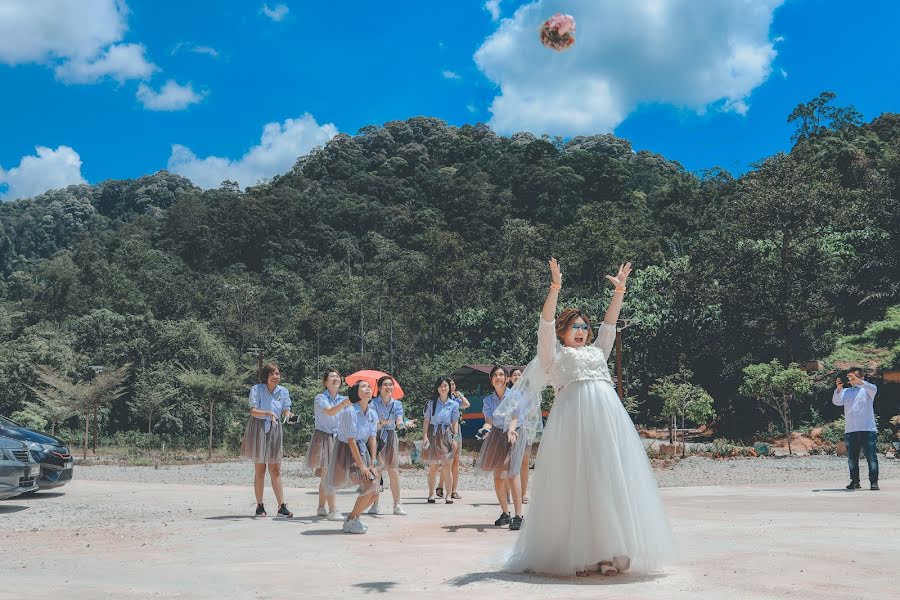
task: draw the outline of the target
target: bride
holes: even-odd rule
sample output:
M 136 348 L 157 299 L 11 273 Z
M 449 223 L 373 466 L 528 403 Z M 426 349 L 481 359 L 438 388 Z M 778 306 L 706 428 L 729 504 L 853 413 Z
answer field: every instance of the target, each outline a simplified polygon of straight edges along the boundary
M 539 445 L 529 512 L 507 561 L 506 570 L 567 576 L 588 574 L 593 570 L 609 576 L 632 568 L 644 571 L 657 570 L 672 553 L 671 534 L 645 450 L 633 424 L 613 388 L 607 362 L 615 337 L 615 325 L 622 305 L 631 263 L 622 264 L 616 276 L 606 276 L 616 287 L 595 341 L 589 317 L 576 308 L 567 308 L 555 317 L 562 276 L 556 259 L 550 259 L 551 283 L 539 323 L 537 356 L 515 387 L 521 392 L 511 396 L 510 404 L 526 402 L 531 416 L 539 415 L 539 392 L 547 383 L 555 389 L 555 400 Z M 518 407 L 497 407 L 502 414 Z

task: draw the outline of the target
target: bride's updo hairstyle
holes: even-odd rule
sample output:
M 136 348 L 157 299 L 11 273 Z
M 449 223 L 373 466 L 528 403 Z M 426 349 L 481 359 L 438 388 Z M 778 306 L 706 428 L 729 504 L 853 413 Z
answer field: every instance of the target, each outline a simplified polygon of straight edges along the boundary
M 588 326 L 587 336 L 585 345 L 589 345 L 593 339 L 593 331 L 591 325 L 590 318 L 579 309 L 573 308 L 567 308 L 560 313 L 555 322 L 555 328 L 557 337 L 560 343 L 563 344 L 564 337 L 574 321 L 580 316 Z

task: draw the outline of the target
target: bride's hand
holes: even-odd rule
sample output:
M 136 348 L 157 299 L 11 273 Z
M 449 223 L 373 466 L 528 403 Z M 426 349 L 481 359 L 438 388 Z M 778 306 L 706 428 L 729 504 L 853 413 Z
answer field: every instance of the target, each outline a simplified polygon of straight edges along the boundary
M 562 283 L 562 277 L 560 268 L 558 262 L 555 258 L 551 258 L 548 262 L 551 274 L 551 283 L 561 285 Z
M 617 274 L 615 277 L 608 275 L 605 276 L 617 288 L 624 288 L 627 280 L 632 271 L 631 262 L 626 262 L 625 264 L 621 265 Z

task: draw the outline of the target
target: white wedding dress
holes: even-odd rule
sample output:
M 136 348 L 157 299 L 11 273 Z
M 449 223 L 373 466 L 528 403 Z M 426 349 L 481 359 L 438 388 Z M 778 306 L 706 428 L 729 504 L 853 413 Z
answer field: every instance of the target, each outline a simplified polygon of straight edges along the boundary
M 554 403 L 541 437 L 530 494 L 531 498 L 521 531 L 506 561 L 506 570 L 567 576 L 596 568 L 597 563 L 621 556 L 630 557 L 632 570 L 655 571 L 672 555 L 671 532 L 644 447 L 630 418 L 614 390 L 607 363 L 615 336 L 615 327 L 603 323 L 596 341 L 591 345 L 578 348 L 564 347 L 557 341 L 554 322 L 540 321 L 538 339 L 538 363 L 556 391 Z

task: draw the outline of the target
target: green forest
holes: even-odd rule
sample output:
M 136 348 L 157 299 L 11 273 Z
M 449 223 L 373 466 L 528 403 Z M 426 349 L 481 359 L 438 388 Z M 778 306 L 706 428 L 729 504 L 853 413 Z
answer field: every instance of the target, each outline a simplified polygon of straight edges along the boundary
M 868 122 L 827 91 L 785 115 L 795 130 L 791 152 L 767 157 L 739 178 L 718 167 L 696 174 L 658 154 L 634 150 L 628 141 L 609 134 L 563 139 L 520 133 L 504 138 L 485 125 L 450 126 L 437 118 L 417 117 L 342 134 L 298 161 L 290 171 L 243 191 L 234 181 L 205 192 L 186 179 L 164 171 L 137 179 L 73 186 L 0 206 L 0 413 L 79 444 L 89 415 L 102 439 L 139 431 L 181 445 L 204 448 L 212 425 L 212 446 L 227 446 L 242 433 L 258 352 L 277 363 L 307 426 L 294 430 L 288 444 L 305 445 L 319 372 L 328 365 L 347 373 L 369 367 L 394 373 L 414 411 L 423 405 L 435 377 L 468 363 L 524 364 L 535 352 L 537 320 L 548 285 L 547 258 L 558 257 L 565 277 L 559 306 L 580 306 L 599 322 L 612 292 L 604 276 L 629 259 L 635 266 L 622 316 L 633 322 L 623 333 L 623 358 L 628 405 L 637 424 L 664 427 L 664 399 L 656 392 L 675 380 L 702 388 L 712 399 L 717 434 L 738 440 L 783 431 L 784 424 L 745 384 L 749 366 L 822 361 L 823 369 L 809 374 L 810 392 L 791 399 L 792 428 L 831 421 L 842 414 L 829 402 L 837 366 L 858 362 L 882 388 L 875 406 L 883 427 L 900 409 L 898 385 L 881 385 L 881 373 L 900 368 L 900 114 L 886 113 Z M 75 388 L 99 380 L 89 399 L 77 404 Z

